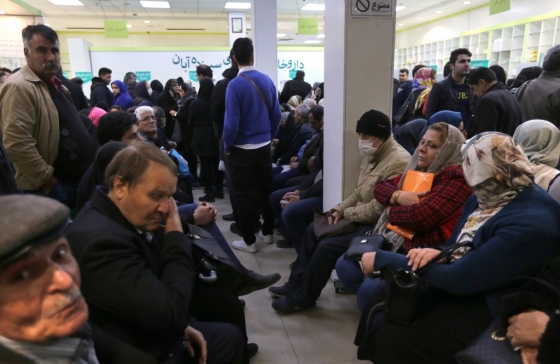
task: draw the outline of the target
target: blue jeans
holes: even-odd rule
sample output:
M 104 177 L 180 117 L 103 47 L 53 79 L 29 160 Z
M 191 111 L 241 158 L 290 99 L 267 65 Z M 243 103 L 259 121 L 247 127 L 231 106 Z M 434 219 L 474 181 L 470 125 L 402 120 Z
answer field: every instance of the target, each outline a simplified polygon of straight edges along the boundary
M 343 256 L 341 256 L 336 263 L 336 270 L 338 277 L 349 291 L 357 295 L 357 303 L 360 310 L 362 311 L 367 307 L 368 303 L 375 302 L 377 303 L 385 300 L 386 294 L 386 282 L 378 278 L 368 278 L 364 280 L 364 275 L 358 263 L 347 259 Z
M 231 248 L 225 238 L 216 224 L 212 222 L 212 223 L 206 225 L 200 226 L 203 229 L 212 235 L 212 236 L 219 244 L 231 260 L 239 264 L 241 264 L 240 262 L 231 249 Z M 193 215 L 195 210 L 200 205 L 196 204 L 189 204 L 178 207 L 179 214 L 184 215 Z
M 279 223 L 279 229 L 284 233 L 287 231 L 283 222 L 282 215 L 283 210 L 280 204 L 281 199 L 286 193 L 295 191 L 297 187 L 292 187 L 290 188 L 283 189 L 273 192 L 270 196 L 270 203 L 275 216 Z
M 289 180 L 293 178 L 297 177 L 301 175 L 301 171 L 297 168 L 296 169 L 292 169 L 282 173 L 278 174 L 273 177 L 273 187 L 274 191 L 276 191 L 284 188 L 284 184 Z
M 323 203 L 323 197 L 310 197 L 288 205 L 282 211 L 282 220 L 285 227 L 285 236 L 292 242 L 296 249 L 296 251 L 299 251 L 301 245 L 308 225 L 314 220 L 314 210 L 317 208 L 322 209 Z

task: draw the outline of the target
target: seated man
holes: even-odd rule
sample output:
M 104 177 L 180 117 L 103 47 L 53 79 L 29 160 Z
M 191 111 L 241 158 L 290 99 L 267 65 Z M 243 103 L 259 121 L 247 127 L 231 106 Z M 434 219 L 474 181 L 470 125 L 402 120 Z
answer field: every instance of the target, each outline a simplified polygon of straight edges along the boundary
M 138 134 L 138 127 L 136 117 L 129 113 L 121 111 L 111 112 L 104 115 L 99 121 L 97 129 L 97 135 L 99 143 L 101 146 L 109 142 L 114 141 L 122 142 L 128 144 L 142 140 Z
M 75 363 L 86 364 L 111 363 L 135 363 L 156 364 L 152 358 L 104 333 L 96 327 L 88 324 L 88 307 L 80 291 L 80 273 L 67 241 L 62 235 L 69 223 L 69 209 L 55 200 L 31 195 L 0 196 L 0 229 L 11 233 L 0 235 L 0 363 Z M 123 353 L 120 357 L 115 353 Z
M 290 146 L 285 154 L 279 158 L 278 163 L 277 161 L 278 166 L 289 164 L 292 157 L 296 156 L 299 150 L 304 143 L 312 137 L 314 131 L 310 124 L 308 117 L 311 107 L 306 105 L 300 105 L 296 110 L 294 114 L 296 125 L 296 131 L 290 143 Z M 281 166 L 280 169 L 273 170 L 276 175 L 282 171 Z
M 165 150 L 170 150 L 171 148 L 166 138 L 165 131 L 157 125 L 157 120 L 154 114 L 153 108 L 148 106 L 141 106 L 135 109 L 134 114 L 136 117 L 138 124 L 138 133 L 140 137 L 143 141 L 148 141 Z
M 109 333 L 165 363 L 179 363 L 194 352 L 209 363 L 248 363 L 247 357 L 257 351 L 247 347 L 243 308 L 237 296 L 216 289 L 209 285 L 194 284 L 195 272 L 190 239 L 184 234 L 177 207 L 172 197 L 176 189 L 178 169 L 166 155 L 149 143 L 136 143 L 119 152 L 107 168 L 106 181 L 109 188 L 98 187 L 91 199 L 83 208 L 68 231 L 67 236 L 81 269 L 83 282 L 83 292 L 90 308 L 92 321 Z M 217 318 L 221 323 L 196 321 L 193 316 L 202 318 L 207 321 Z

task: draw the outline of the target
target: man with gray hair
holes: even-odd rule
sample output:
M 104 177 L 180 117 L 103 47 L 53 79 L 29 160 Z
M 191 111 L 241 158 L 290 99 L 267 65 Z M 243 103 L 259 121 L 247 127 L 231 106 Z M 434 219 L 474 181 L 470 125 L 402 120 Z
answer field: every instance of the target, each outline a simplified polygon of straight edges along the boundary
M 283 156 L 278 160 L 277 165 L 280 166 L 290 164 L 304 143 L 312 137 L 314 130 L 311 126 L 308 117 L 311 108 L 307 102 L 299 106 L 298 106 L 294 113 L 294 117 L 296 125 L 296 131 L 289 148 Z M 276 174 L 281 172 L 281 167 L 274 171 Z
M 138 134 L 143 141 L 151 142 L 156 145 L 156 146 L 165 150 L 170 150 L 171 148 L 165 134 L 164 130 L 160 128 L 157 124 L 157 119 L 155 115 L 152 107 L 146 106 L 140 106 L 134 111 L 135 115 L 138 122 Z
M 527 82 L 518 90 L 516 97 L 520 102 L 523 122 L 535 119 L 540 119 L 549 121 L 560 128 L 560 44 L 549 49 L 545 57 L 543 65 L 543 71 L 538 78 Z
M 28 26 L 22 30 L 22 36 L 25 47 L 24 52 L 27 64 L 5 82 L 0 90 L 0 122 L 4 146 L 10 159 L 15 166 L 17 187 L 21 190 L 52 197 L 72 208 L 75 204 L 77 187 L 84 173 L 93 161 L 98 144 L 93 125 L 89 119 L 82 120 L 74 106 L 67 89 L 55 75 L 60 67 L 60 46 L 56 32 L 49 27 L 41 24 Z

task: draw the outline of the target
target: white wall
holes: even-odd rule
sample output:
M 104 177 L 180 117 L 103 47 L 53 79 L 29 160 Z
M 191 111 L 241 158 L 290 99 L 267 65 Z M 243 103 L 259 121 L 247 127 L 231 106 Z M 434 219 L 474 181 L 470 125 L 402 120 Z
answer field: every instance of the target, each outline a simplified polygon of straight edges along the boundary
M 21 39 L 21 31 L 28 25 L 33 25 L 36 19 L 32 16 L 0 16 L 0 67 L 5 67 L 12 69 L 20 67 L 26 63 L 23 51 L 23 43 Z

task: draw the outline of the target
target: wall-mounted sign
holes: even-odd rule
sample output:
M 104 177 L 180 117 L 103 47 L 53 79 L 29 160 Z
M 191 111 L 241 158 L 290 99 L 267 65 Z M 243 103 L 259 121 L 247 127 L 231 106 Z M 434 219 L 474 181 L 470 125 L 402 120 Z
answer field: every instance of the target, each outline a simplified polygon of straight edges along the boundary
M 231 25 L 232 33 L 242 33 L 243 27 L 243 25 L 242 18 L 231 18 Z
M 425 67 L 430 68 L 434 69 L 437 73 L 438 67 L 437 65 L 436 65 L 428 65 Z
M 86 83 L 91 82 L 92 78 L 92 72 L 75 72 L 75 77 L 77 77 L 81 78 L 84 83 Z
M 316 18 L 299 18 L 298 21 L 298 34 L 302 34 L 317 35 L 318 33 L 318 19 Z
M 489 60 L 472 60 L 471 63 L 471 68 L 489 67 Z
M 66 78 L 68 78 L 68 72 L 67 71 L 63 71 L 63 76 Z
M 351 17 L 373 17 L 388 18 L 392 18 L 396 12 L 395 9 L 395 5 L 393 0 L 379 0 L 375 1 L 367 0 L 351 0 Z
M 293 69 L 289 71 L 289 75 L 290 79 L 294 79 L 296 76 L 296 74 L 298 70 L 294 69 Z
M 196 71 L 189 71 L 189 79 L 193 82 L 199 82 Z
M 143 81 L 150 81 L 151 79 L 151 71 L 135 71 L 137 79 L 138 82 Z
M 127 21 L 115 20 L 104 20 L 105 36 L 107 38 L 128 38 L 128 34 Z
M 490 0 L 490 15 L 494 15 L 502 12 L 509 11 L 511 8 L 511 0 Z

